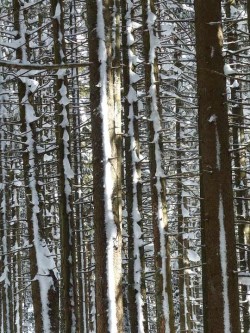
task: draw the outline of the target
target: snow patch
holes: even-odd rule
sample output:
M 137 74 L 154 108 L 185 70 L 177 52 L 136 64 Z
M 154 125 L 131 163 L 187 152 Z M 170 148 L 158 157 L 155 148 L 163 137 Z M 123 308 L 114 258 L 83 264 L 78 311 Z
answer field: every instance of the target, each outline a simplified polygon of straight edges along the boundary
M 224 333 L 230 333 L 231 331 L 230 317 L 229 300 L 228 282 L 227 267 L 227 250 L 226 237 L 225 228 L 224 223 L 225 225 L 225 219 L 223 203 L 222 196 L 220 192 L 219 199 L 219 214 L 218 219 L 219 217 L 220 237 L 220 257 L 222 276 L 223 289 L 224 307 L 223 311 L 224 319 Z
M 197 254 L 198 253 L 190 249 L 187 249 L 187 256 L 189 260 L 193 262 L 197 262 L 200 261 L 200 256 Z

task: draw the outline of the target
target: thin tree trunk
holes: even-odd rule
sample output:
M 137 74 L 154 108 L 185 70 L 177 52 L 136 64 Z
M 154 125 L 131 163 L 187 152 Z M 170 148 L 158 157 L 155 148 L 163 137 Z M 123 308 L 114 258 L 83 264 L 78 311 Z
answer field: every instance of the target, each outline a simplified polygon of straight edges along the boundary
M 73 156 L 74 184 L 74 197 L 73 202 L 75 203 L 74 207 L 76 244 L 75 245 L 76 257 L 77 264 L 75 268 L 77 272 L 76 277 L 76 281 L 77 285 L 74 287 L 78 290 L 77 297 L 77 308 L 78 328 L 80 333 L 87 333 L 86 307 L 85 296 L 85 274 L 83 271 L 86 261 L 83 240 L 83 204 L 81 198 L 81 188 L 83 177 L 83 169 L 81 145 L 82 141 L 81 130 L 81 117 L 79 105 L 80 105 L 80 89 L 81 85 L 79 79 L 79 72 L 78 68 L 72 68 L 71 73 L 72 104 L 71 125 L 74 130 L 72 132 L 72 140 L 71 144 L 72 148 Z M 78 60 L 78 49 L 74 46 L 77 42 L 77 8 L 76 1 L 72 0 L 70 3 L 70 32 L 72 36 L 71 53 L 71 62 L 75 64 Z
M 125 153 L 126 167 L 125 171 L 126 177 L 126 194 L 128 234 L 128 304 L 130 328 L 131 332 L 148 332 L 147 307 L 146 299 L 145 276 L 145 266 L 143 242 L 142 223 L 142 198 L 141 175 L 139 141 L 138 122 L 138 100 L 136 90 L 136 82 L 133 80 L 136 63 L 133 58 L 135 49 L 133 45 L 135 41 L 132 24 L 134 14 L 133 3 L 129 1 L 122 1 L 123 36 L 123 62 L 124 104 L 124 120 L 126 137 L 125 138 Z
M 153 227 L 154 237 L 155 267 L 156 293 L 157 333 L 174 332 L 174 314 L 171 275 L 170 258 L 170 251 L 169 242 L 167 234 L 168 226 L 166 200 L 166 183 L 163 168 L 163 159 L 162 155 L 163 151 L 161 133 L 161 121 L 162 113 L 159 94 L 158 61 L 157 63 L 156 49 L 155 22 L 156 18 L 154 4 L 154 0 L 142 0 L 143 32 L 145 67 L 146 106 L 149 119 L 149 150 L 152 210 Z
M 0 280 L 2 285 L 2 309 L 3 331 L 7 333 L 11 333 L 13 331 L 12 322 L 12 306 L 11 295 L 12 291 L 11 278 L 11 258 L 9 253 L 10 249 L 10 237 L 11 237 L 8 218 L 9 214 L 8 213 L 10 207 L 9 202 L 10 198 L 9 197 L 8 180 L 7 161 L 8 157 L 7 150 L 7 140 L 4 129 L 7 130 L 5 125 L 6 119 L 3 113 L 0 117 L 0 123 L 1 127 L 0 136 L 0 181 L 2 185 L 0 195 L 0 205 L 1 209 L 0 214 L 0 226 L 2 258 L 1 257 L 2 262 L 1 265 L 2 267 Z
M 65 333 L 71 333 L 78 332 L 77 303 L 76 278 L 75 238 L 74 236 L 75 228 L 73 215 L 72 198 L 72 181 L 74 174 L 71 168 L 70 149 L 69 105 L 68 92 L 68 85 L 66 71 L 63 69 L 58 69 L 55 85 L 56 101 L 56 136 L 57 150 L 59 181 L 59 209 L 60 225 L 61 247 L 61 274 L 62 276 L 61 291 L 62 326 Z M 51 0 L 51 10 L 53 29 L 54 53 L 54 59 L 55 63 L 60 64 L 66 63 L 66 51 L 64 35 L 64 8 L 63 1 L 59 0 Z

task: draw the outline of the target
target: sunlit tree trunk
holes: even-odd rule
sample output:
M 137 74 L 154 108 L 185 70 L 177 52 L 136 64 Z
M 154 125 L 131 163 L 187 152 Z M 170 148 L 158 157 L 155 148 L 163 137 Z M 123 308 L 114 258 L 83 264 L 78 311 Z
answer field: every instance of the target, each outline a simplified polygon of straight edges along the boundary
M 97 333 L 108 332 L 123 332 L 122 286 L 121 257 L 121 203 L 120 190 L 121 186 L 120 165 L 121 154 L 119 144 L 121 132 L 120 125 L 120 114 L 116 113 L 121 106 L 116 104 L 118 100 L 116 96 L 120 92 L 116 90 L 117 86 L 113 81 L 115 73 L 112 68 L 112 34 L 114 6 L 115 2 L 107 0 L 97 0 L 95 1 L 87 1 L 87 9 L 89 33 L 89 58 L 92 63 L 90 70 L 90 103 L 92 123 L 93 172 L 93 191 L 94 213 L 96 281 L 96 309 Z

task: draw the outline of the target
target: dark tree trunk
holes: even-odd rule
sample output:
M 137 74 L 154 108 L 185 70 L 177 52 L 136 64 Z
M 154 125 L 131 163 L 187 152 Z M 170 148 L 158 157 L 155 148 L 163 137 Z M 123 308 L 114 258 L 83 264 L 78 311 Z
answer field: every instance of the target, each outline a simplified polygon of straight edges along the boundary
M 197 72 L 199 107 L 199 132 L 201 163 L 201 212 L 202 234 L 203 286 L 204 308 L 204 333 L 235 333 L 240 331 L 239 324 L 239 312 L 236 256 L 235 243 L 234 218 L 231 172 L 231 162 L 229 154 L 229 136 L 226 97 L 226 79 L 223 73 L 224 64 L 222 54 L 223 39 L 221 21 L 221 1 L 213 0 L 204 1 L 196 0 L 195 5 L 196 48 L 197 52 Z

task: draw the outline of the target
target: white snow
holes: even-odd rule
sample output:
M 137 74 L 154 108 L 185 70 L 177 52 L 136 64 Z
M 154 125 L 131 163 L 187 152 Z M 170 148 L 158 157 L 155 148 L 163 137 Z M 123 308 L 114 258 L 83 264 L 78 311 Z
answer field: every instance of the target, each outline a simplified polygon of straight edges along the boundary
M 239 279 L 238 277 L 239 284 L 250 286 L 250 274 L 248 273 L 240 273 L 239 275 Z
M 135 90 L 131 85 L 129 88 L 129 92 L 127 96 L 127 99 L 130 104 L 136 101 L 137 101 L 137 94 Z
M 216 165 L 218 170 L 221 170 L 221 160 L 220 162 L 221 154 L 221 146 L 220 144 L 218 131 L 216 121 L 215 124 L 215 128 L 216 144 Z
M 211 48 L 211 55 L 210 55 L 212 59 L 214 56 L 214 54 L 215 50 L 213 46 Z
M 226 76 L 229 75 L 237 74 L 237 73 L 234 69 L 233 70 L 229 64 L 225 64 L 224 67 L 224 73 Z
M 107 98 L 107 52 L 105 42 L 105 26 L 103 14 L 103 5 L 102 0 L 96 0 L 97 6 L 97 33 L 99 40 L 99 44 L 98 55 L 100 63 L 100 114 L 103 120 L 103 134 L 104 168 L 105 210 L 105 226 L 107 242 L 107 253 L 106 257 L 107 265 L 107 284 L 108 288 L 107 292 L 108 300 L 108 319 L 109 331 L 113 333 L 117 333 L 116 303 L 115 286 L 115 278 L 113 258 L 114 258 L 114 249 L 117 232 L 112 209 L 112 198 L 113 186 L 114 188 L 110 159 L 112 158 L 110 141 L 109 137 L 109 133 L 108 110 L 109 110 Z
M 44 154 L 43 158 L 45 162 L 46 161 L 50 161 L 54 158 L 53 157 L 52 155 Z
M 222 276 L 223 289 L 224 307 L 223 311 L 224 321 L 224 333 L 230 333 L 231 331 L 230 316 L 229 301 L 228 286 L 227 263 L 227 251 L 226 236 L 224 222 L 225 224 L 225 219 L 223 203 L 222 196 L 220 192 L 219 201 L 219 215 L 218 215 L 220 231 L 220 257 Z
M 43 320 L 44 326 L 44 331 L 50 331 L 50 324 L 48 302 L 48 293 L 49 289 L 53 286 L 53 282 L 52 278 L 48 276 L 50 268 L 51 270 L 55 270 L 55 264 L 52 258 L 45 242 L 41 240 L 39 228 L 38 223 L 38 219 L 37 215 L 40 211 L 39 204 L 39 199 L 38 194 L 36 188 L 36 177 L 35 173 L 34 146 L 35 143 L 32 136 L 32 131 L 30 125 L 31 124 L 30 119 L 29 113 L 31 113 L 32 106 L 26 103 L 26 118 L 27 128 L 26 132 L 28 149 L 29 153 L 29 163 L 30 169 L 29 186 L 31 190 L 32 198 L 32 219 L 33 225 L 34 245 L 36 253 L 37 264 L 38 270 L 37 274 L 35 278 L 39 281 L 40 286 L 42 309 Z
M 161 23 L 161 32 L 163 36 L 167 36 L 167 37 L 171 35 L 173 32 L 174 27 L 173 24 L 165 23 Z
M 27 77 L 28 73 L 20 71 L 19 76 L 20 80 L 25 84 L 25 95 L 21 102 L 25 108 L 26 132 L 25 130 L 27 148 L 29 163 L 29 174 L 28 183 L 31 193 L 31 203 L 32 215 L 31 219 L 33 230 L 33 243 L 36 255 L 37 273 L 34 279 L 39 281 L 41 301 L 43 324 L 43 328 L 44 332 L 50 332 L 51 328 L 50 326 L 48 292 L 50 288 L 53 288 L 53 279 L 49 274 L 49 270 L 53 270 L 57 275 L 55 267 L 56 266 L 45 241 L 41 237 L 39 226 L 38 215 L 40 211 L 40 201 L 37 190 L 37 181 L 35 161 L 36 147 L 37 143 L 34 139 L 33 134 L 32 124 L 37 118 L 35 114 L 35 111 L 28 98 L 29 94 L 35 92 L 38 86 L 38 82 L 35 80 Z M 20 31 L 21 38 L 25 40 L 26 26 L 25 20 L 23 15 L 23 11 L 19 11 Z M 25 43 L 21 46 L 22 54 L 22 62 L 27 63 L 29 59 Z M 32 71 L 29 76 L 32 76 Z
M 60 3 L 58 1 L 55 11 L 54 18 L 58 20 L 59 21 L 60 21 L 61 11 Z
M 212 114 L 208 120 L 208 122 L 213 123 L 211 122 L 216 122 L 217 118 L 217 117 L 214 113 L 213 116 Z
M 135 83 L 139 81 L 141 79 L 139 75 L 130 69 L 130 81 L 131 83 Z
M 24 83 L 25 83 L 29 91 L 33 93 L 36 91 L 39 85 L 38 81 L 36 81 L 36 80 L 21 76 L 20 75 L 20 80 Z
M 58 78 L 59 79 L 63 79 L 65 77 L 66 73 L 66 69 L 62 69 L 62 68 L 58 70 L 56 74 Z
M 193 251 L 195 250 L 187 249 L 187 256 L 189 260 L 193 262 L 197 262 L 200 261 L 200 257 L 197 252 Z
M 237 79 L 235 79 L 233 83 L 230 87 L 233 88 L 238 88 L 239 87 L 239 83 Z

